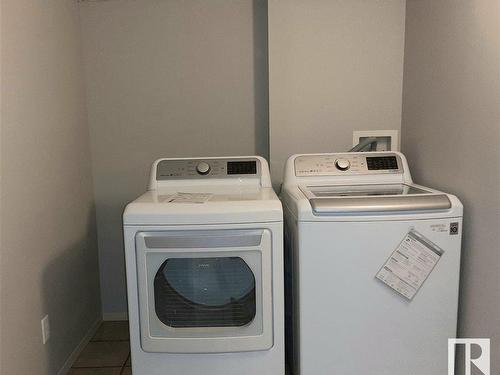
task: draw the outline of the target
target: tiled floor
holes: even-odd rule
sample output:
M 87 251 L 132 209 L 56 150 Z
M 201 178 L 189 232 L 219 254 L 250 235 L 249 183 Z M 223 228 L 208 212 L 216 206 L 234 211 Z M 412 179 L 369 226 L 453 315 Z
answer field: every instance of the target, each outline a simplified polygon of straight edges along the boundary
M 93 338 L 80 355 L 74 364 L 68 375 L 131 375 L 130 348 L 129 339 L 128 322 L 124 321 L 116 321 L 114 322 L 103 322 Z
M 68 375 L 132 375 L 131 368 L 130 350 L 128 322 L 124 321 L 116 321 L 112 322 L 103 322 L 94 336 L 75 362 Z M 286 374 L 290 374 L 287 368 Z

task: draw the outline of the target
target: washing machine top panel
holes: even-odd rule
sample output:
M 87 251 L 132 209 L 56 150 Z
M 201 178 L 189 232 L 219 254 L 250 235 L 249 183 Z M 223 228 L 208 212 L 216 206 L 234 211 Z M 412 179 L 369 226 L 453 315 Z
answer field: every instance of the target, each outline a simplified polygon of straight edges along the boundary
M 432 194 L 432 191 L 407 184 L 375 184 L 371 185 L 337 185 L 301 186 L 300 189 L 308 196 L 316 198 L 349 197 L 356 197 L 398 195 Z
M 308 199 L 313 213 L 317 215 L 346 214 L 360 214 L 391 212 L 417 212 L 426 211 L 447 210 L 451 208 L 451 202 L 446 194 L 407 184 L 373 184 L 375 185 L 299 186 L 300 189 Z
M 161 189 L 147 192 L 126 207 L 123 217 L 124 225 L 156 225 L 219 224 L 277 222 L 282 221 L 282 208 L 281 203 L 272 188 L 231 186 L 216 187 L 210 186 L 178 186 L 174 189 Z
M 413 183 L 406 159 L 403 154 L 396 152 L 365 152 L 362 153 L 312 154 L 294 155 L 288 159 L 285 168 L 285 176 L 282 192 L 282 199 L 285 205 L 296 217 L 298 221 L 329 221 L 392 220 L 419 219 L 443 217 L 457 217 L 462 215 L 462 205 L 456 197 L 436 190 L 418 185 Z

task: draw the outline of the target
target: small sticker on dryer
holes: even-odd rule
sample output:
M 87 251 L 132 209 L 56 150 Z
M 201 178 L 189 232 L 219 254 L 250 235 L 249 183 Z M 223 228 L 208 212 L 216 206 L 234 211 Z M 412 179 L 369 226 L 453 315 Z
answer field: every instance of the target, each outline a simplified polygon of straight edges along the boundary
M 376 275 L 376 278 L 400 294 L 407 299 L 411 300 L 421 287 L 440 259 L 444 252 L 443 250 L 419 233 L 412 229 L 407 234 Z
M 178 192 L 178 193 L 171 197 L 167 202 L 168 203 L 188 203 L 201 204 L 206 202 L 214 195 L 211 193 L 190 193 Z

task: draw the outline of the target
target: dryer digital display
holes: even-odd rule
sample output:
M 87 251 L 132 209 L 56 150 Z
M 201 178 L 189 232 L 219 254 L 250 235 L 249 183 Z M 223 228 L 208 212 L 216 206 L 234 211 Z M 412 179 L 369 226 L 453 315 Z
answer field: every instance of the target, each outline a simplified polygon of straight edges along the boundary
M 253 161 L 229 161 L 227 164 L 227 174 L 229 175 L 242 174 L 256 174 L 257 172 L 257 165 L 256 161 L 252 160 Z

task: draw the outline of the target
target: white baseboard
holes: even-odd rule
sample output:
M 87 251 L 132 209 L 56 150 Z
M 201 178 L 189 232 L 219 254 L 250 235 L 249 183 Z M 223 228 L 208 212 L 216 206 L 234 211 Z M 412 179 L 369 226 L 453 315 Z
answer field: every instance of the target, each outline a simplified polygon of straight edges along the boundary
M 128 313 L 126 312 L 119 312 L 117 313 L 103 313 L 103 321 L 124 321 L 128 320 Z
M 90 341 L 97 331 L 103 319 L 98 318 L 93 324 L 80 342 L 70 355 L 62 367 L 57 373 L 57 375 L 67 375 L 67 374 L 78 357 L 83 350 Z

